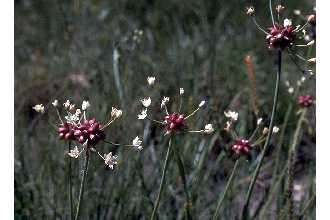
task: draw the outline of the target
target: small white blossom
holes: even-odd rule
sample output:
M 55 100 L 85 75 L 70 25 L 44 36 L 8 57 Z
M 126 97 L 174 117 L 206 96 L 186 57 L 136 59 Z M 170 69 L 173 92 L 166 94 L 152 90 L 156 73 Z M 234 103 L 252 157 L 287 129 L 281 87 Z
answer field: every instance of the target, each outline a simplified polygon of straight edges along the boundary
M 169 102 L 170 98 L 168 97 L 163 97 L 162 101 L 161 102 L 161 108 L 165 107 L 168 102 Z
M 213 125 L 211 124 L 207 124 L 206 126 L 205 124 L 204 133 L 209 134 L 213 133 L 214 131 Z
M 153 76 L 149 76 L 151 77 L 147 77 L 147 81 L 150 86 L 153 85 L 154 85 L 155 81 L 156 78 Z
M 238 113 L 230 110 L 226 112 L 224 112 L 225 117 L 229 118 L 234 121 L 237 121 L 238 119 Z
M 280 129 L 276 126 L 274 126 L 273 129 L 273 133 L 278 133 Z
M 301 13 L 302 12 L 298 9 L 296 9 L 293 11 L 295 15 L 300 15 Z
M 231 121 L 228 121 L 227 120 L 226 125 L 224 129 L 225 131 L 229 132 L 231 128 L 232 122 Z
M 67 154 L 71 157 L 74 158 L 78 158 L 80 154 L 80 153 L 77 146 L 74 147 L 76 148 L 69 150 L 71 151 Z
M 286 20 L 285 18 L 283 23 L 284 27 L 288 27 L 292 25 L 292 21 L 291 20 L 286 18 Z
M 149 97 L 147 98 L 143 98 L 145 99 L 140 100 L 142 104 L 145 108 L 148 108 L 150 106 L 151 102 L 151 98 Z
M 265 126 L 262 132 L 263 135 L 266 135 L 268 133 L 269 129 L 266 127 Z
M 206 102 L 204 100 L 200 102 L 199 107 L 200 108 L 205 105 Z
M 247 8 L 246 13 L 247 15 L 252 16 L 254 14 L 255 10 L 253 6 L 251 6 Z
M 82 103 L 82 106 L 81 108 L 84 112 L 88 107 L 89 109 L 90 105 L 89 101 L 85 101 L 85 99 Z
M 68 99 L 63 105 L 66 109 L 70 107 L 70 101 Z
M 65 118 L 68 123 L 74 124 L 79 121 L 79 115 L 68 113 L 67 117 L 66 115 Z
M 297 202 L 300 202 L 303 198 L 305 194 L 305 191 L 303 185 L 302 185 L 298 183 L 294 183 L 293 188 L 293 200 Z
M 279 4 L 280 5 L 277 5 L 275 9 L 276 9 L 277 13 L 281 13 L 285 8 L 285 7 Z
M 58 106 L 58 100 L 56 98 L 52 103 L 53 106 L 56 107 Z
M 307 60 L 309 63 L 316 63 L 316 58 L 311 58 Z
M 263 119 L 261 118 L 260 117 L 257 121 L 257 125 L 260 125 L 262 123 Z
M 180 88 L 180 90 L 179 94 L 182 95 L 184 94 L 184 89 L 182 88 Z
M 81 110 L 80 109 L 76 109 L 75 115 L 79 116 L 81 114 Z
M 70 112 L 72 110 L 74 110 L 75 106 L 74 104 L 70 104 L 69 108 Z
M 116 155 L 112 155 L 112 152 L 108 153 L 110 154 L 104 154 L 104 159 L 105 163 L 109 168 L 114 169 L 114 166 L 118 163 L 117 160 L 118 157 Z
M 142 120 L 146 118 L 147 116 L 147 109 L 143 109 L 145 110 L 142 110 L 140 114 L 138 115 L 138 119 Z
M 307 77 L 302 76 L 301 78 L 301 82 L 305 82 L 306 78 Z
M 304 38 L 305 41 L 309 42 L 310 40 L 310 36 L 309 35 L 305 35 Z M 307 44 L 307 46 L 311 46 L 309 45 Z M 314 42 L 313 43 L 314 45 Z
M 38 104 L 33 107 L 31 108 L 34 109 L 36 112 L 41 113 L 43 114 L 45 111 L 43 104 Z
M 134 139 L 133 138 L 132 144 L 135 148 L 136 146 L 138 150 L 142 150 L 143 148 L 141 144 L 142 144 L 142 140 L 140 140 L 138 136 Z
M 117 118 L 121 117 L 122 113 L 122 110 L 118 109 L 114 107 L 112 107 L 111 116 L 111 118 Z
M 288 91 L 291 95 L 294 91 L 294 88 L 292 87 L 291 86 L 288 90 Z

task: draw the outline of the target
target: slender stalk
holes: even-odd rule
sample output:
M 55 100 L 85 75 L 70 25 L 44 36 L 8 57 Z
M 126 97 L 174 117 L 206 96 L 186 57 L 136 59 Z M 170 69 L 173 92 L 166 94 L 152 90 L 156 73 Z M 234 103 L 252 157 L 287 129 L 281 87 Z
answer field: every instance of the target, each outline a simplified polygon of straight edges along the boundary
M 192 219 L 190 207 L 191 207 L 191 203 L 190 196 L 187 184 L 185 171 L 183 162 L 181 156 L 175 146 L 174 148 L 174 152 L 176 157 L 176 161 L 177 163 L 180 175 L 183 182 L 184 190 L 186 199 L 185 210 L 187 219 L 190 220 Z
M 284 137 L 286 133 L 286 130 L 289 119 L 293 108 L 293 105 L 290 103 L 287 109 L 285 116 L 283 125 L 281 128 L 279 139 L 279 141 L 277 145 L 276 146 L 277 150 L 276 152 L 274 169 L 273 176 L 274 181 L 277 177 L 277 175 L 280 171 L 280 162 L 281 152 L 284 140 Z
M 260 218 L 258 219 L 266 219 L 266 217 L 267 211 L 271 210 L 269 208 L 272 203 L 275 199 L 274 197 L 276 196 L 278 189 L 282 181 L 285 176 L 288 164 L 287 163 L 283 169 L 282 168 L 282 173 L 273 181 L 272 182 L 273 187 L 270 191 L 267 197 L 268 197 L 266 202 L 265 203 L 265 204 L 260 212 Z M 273 175 L 275 175 L 274 173 Z
M 294 214 L 293 211 L 293 206 L 294 204 L 292 196 L 293 188 L 293 181 L 295 164 L 296 156 L 296 148 L 298 143 L 301 130 L 304 119 L 305 121 L 306 109 L 304 109 L 301 113 L 296 129 L 294 135 L 292 144 L 289 150 L 288 163 L 289 163 L 288 167 L 287 176 L 286 193 L 285 191 L 286 199 L 286 205 L 287 203 L 286 210 L 286 214 L 287 218 L 285 219 L 292 219 Z
M 273 15 L 272 2 L 273 1 L 269 0 L 269 7 L 272 21 L 273 25 L 274 27 L 275 25 L 274 16 Z
M 72 168 L 71 161 L 71 157 L 69 157 L 68 160 L 68 182 L 69 194 L 70 210 L 70 219 L 73 220 L 74 216 L 73 209 L 73 204 L 72 187 L 72 183 L 71 172 Z M 68 145 L 68 149 L 70 153 L 71 147 L 71 140 Z
M 212 218 L 212 220 L 214 220 L 218 219 L 218 215 L 220 214 L 220 209 L 226 195 L 228 191 L 228 190 L 232 184 L 232 181 L 238 165 L 239 161 L 239 159 L 237 159 L 234 166 L 231 174 L 228 180 L 225 188 L 223 193 L 219 195 L 219 197 L 216 209 L 214 214 Z
M 278 99 L 279 85 L 281 73 L 282 59 L 282 51 L 278 49 L 278 58 L 277 62 L 278 67 L 276 79 L 275 87 L 271 117 L 269 128 L 268 127 L 269 132 L 268 132 L 266 140 L 262 150 L 259 162 L 255 170 L 247 192 L 245 202 L 243 207 L 242 216 L 242 220 L 244 220 L 248 219 L 248 209 L 251 196 L 256 181 L 263 161 L 266 153 L 268 149 L 269 145 L 272 135 L 273 125 L 276 112 L 277 101 Z
M 172 138 L 170 138 L 168 146 L 168 150 L 167 151 L 165 160 L 163 168 L 161 180 L 157 197 L 155 203 L 152 213 L 151 218 L 149 219 L 154 220 L 156 216 L 157 210 L 159 206 L 160 201 L 162 192 L 164 187 L 165 179 L 166 172 L 168 168 L 170 157 L 172 146 Z
M 312 205 L 315 203 L 316 196 L 315 192 L 313 195 L 309 200 L 306 205 L 303 209 L 301 213 L 298 218 L 298 220 L 303 220 L 304 216 L 306 212 L 311 206 Z
M 78 202 L 76 210 L 75 220 L 78 220 L 82 204 L 84 189 L 85 184 L 88 171 L 89 159 L 89 152 L 87 149 L 86 154 L 84 167 L 82 179 L 79 192 Z

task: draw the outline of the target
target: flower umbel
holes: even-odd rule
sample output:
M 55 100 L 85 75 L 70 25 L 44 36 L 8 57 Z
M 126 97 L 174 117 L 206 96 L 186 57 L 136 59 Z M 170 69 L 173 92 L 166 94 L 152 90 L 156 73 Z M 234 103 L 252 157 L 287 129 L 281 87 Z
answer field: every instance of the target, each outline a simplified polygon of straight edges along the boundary
M 291 20 L 286 19 L 283 26 L 278 24 L 274 26 L 269 28 L 269 34 L 267 34 L 266 38 L 269 50 L 270 49 L 280 49 L 284 50 L 285 48 L 293 46 L 294 41 L 296 37 L 296 33 L 294 29 L 291 24 L 292 24 Z
M 249 156 L 252 149 L 252 147 L 249 141 L 250 140 L 242 139 L 237 139 L 233 145 L 232 145 L 231 149 L 236 155 L 240 156 L 244 155 L 245 156 Z
M 111 169 L 114 169 L 114 166 L 118 164 L 118 160 L 117 162 L 118 156 L 114 155 L 113 156 L 111 151 L 110 153 L 104 155 L 104 161 L 107 166 Z
M 33 107 L 31 108 L 33 109 L 37 112 L 43 114 L 45 111 L 43 104 L 38 104 Z
M 298 103 L 301 107 L 306 108 L 307 108 L 313 105 L 314 103 L 314 97 L 310 95 L 301 95 L 303 96 L 299 96 L 298 99 Z
M 116 163 L 117 156 L 112 155 L 112 152 L 111 152 L 103 157 L 98 151 L 95 147 L 102 141 L 116 146 L 121 146 L 120 144 L 116 144 L 105 140 L 106 138 L 105 130 L 108 126 L 122 115 L 122 110 L 112 107 L 111 116 L 108 122 L 104 124 L 101 123 L 94 118 L 90 119 L 86 119 L 86 110 L 90 107 L 90 103 L 87 101 L 83 101 L 82 106 L 83 113 L 80 109 L 75 109 L 74 114 L 70 109 L 74 109 L 73 105 L 68 99 L 63 105 L 67 111 L 67 115 L 64 117 L 65 121 L 62 120 L 57 107 L 59 106 L 53 104 L 56 108 L 57 113 L 61 123 L 59 124 L 58 131 L 59 138 L 63 140 L 72 141 L 81 144 L 81 151 L 77 145 L 69 151 L 68 155 L 73 158 L 78 158 L 83 151 L 96 152 L 105 162 L 112 170 L 117 162 Z M 142 141 L 137 137 L 133 140 L 133 145 L 121 145 L 123 146 L 136 147 L 140 150 L 142 149 Z
M 149 107 L 151 103 L 151 99 L 150 97 L 140 100 L 144 108 L 138 115 L 138 119 L 147 119 L 160 125 L 165 129 L 165 135 L 170 134 L 182 133 L 186 131 L 190 133 L 202 133 L 209 134 L 214 131 L 212 124 L 205 125 L 205 129 L 199 130 L 194 130 L 188 131 L 187 120 L 191 117 L 206 104 L 206 101 L 201 101 L 196 109 L 189 114 L 185 114 L 181 113 L 181 109 L 182 105 L 183 95 L 185 92 L 183 88 L 179 88 L 179 97 L 180 101 L 177 111 L 170 113 L 167 107 L 168 101 L 169 103 L 170 98 L 166 96 L 162 98 L 160 108 L 165 110 L 165 116 L 160 120 L 155 120 L 148 117 L 147 112 Z

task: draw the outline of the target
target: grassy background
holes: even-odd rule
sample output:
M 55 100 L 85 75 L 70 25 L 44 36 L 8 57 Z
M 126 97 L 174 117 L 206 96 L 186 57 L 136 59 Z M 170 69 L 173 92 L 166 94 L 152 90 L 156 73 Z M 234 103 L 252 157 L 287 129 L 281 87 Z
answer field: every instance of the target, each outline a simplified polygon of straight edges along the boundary
M 270 114 L 275 73 L 275 55 L 266 48 L 263 34 L 259 32 L 245 14 L 246 1 L 159 0 L 137 1 L 129 0 L 113 1 L 15 0 L 15 219 L 68 219 L 69 211 L 67 191 L 67 144 L 57 139 L 57 132 L 48 122 L 56 123 L 55 112 L 50 110 L 48 114 L 38 115 L 30 108 L 38 103 L 50 103 L 55 97 L 62 102 L 69 98 L 78 105 L 86 98 L 93 105 L 89 114 L 104 122 L 108 117 L 112 106 L 123 108 L 124 114 L 107 132 L 107 137 L 115 142 L 128 143 L 137 135 L 144 136 L 144 151 L 138 152 L 115 148 L 121 162 L 114 171 L 105 170 L 103 163 L 96 155 L 92 156 L 83 208 L 82 219 L 148 219 L 158 188 L 161 170 L 168 140 L 160 129 L 149 123 L 137 120 L 136 116 L 141 108 L 139 99 L 145 96 L 154 97 L 156 109 L 163 95 L 174 97 L 181 86 L 185 89 L 184 112 L 190 112 L 204 98 L 209 104 L 190 124 L 196 129 L 210 122 L 219 130 L 212 136 L 182 136 L 176 140 L 176 145 L 182 153 L 188 176 L 188 181 L 193 200 L 193 213 L 196 219 L 209 219 L 214 212 L 218 196 L 222 191 L 233 166 L 233 160 L 224 155 L 224 150 L 233 140 L 221 130 L 225 124 L 223 110 L 232 109 L 240 113 L 239 122 L 236 128 L 241 137 L 248 137 L 254 129 L 256 120 L 251 103 L 250 86 L 244 59 L 246 55 L 252 56 L 255 66 L 260 116 L 267 118 Z M 270 205 L 266 210 L 266 219 L 277 219 L 283 198 L 283 181 L 274 188 L 273 171 L 275 155 L 279 155 L 279 176 L 287 158 L 287 153 L 297 121 L 295 98 L 287 92 L 284 82 L 288 80 L 294 84 L 302 75 L 288 57 L 284 55 L 283 72 L 277 118 L 275 124 L 281 128 L 289 105 L 294 106 L 283 139 L 283 147 L 279 154 L 275 154 L 279 136 L 275 137 L 261 172 L 252 200 L 251 213 L 255 212 L 265 196 L 274 190 Z M 315 110 L 308 111 L 308 121 L 304 126 L 299 146 L 295 183 L 302 186 L 302 198 L 296 202 L 298 213 L 313 193 L 315 174 Z M 170 167 L 167 177 L 167 182 L 160 208 L 159 219 L 179 219 L 183 217 L 184 194 L 178 171 L 174 163 Z M 232 188 L 222 209 L 221 219 L 235 219 L 239 213 L 255 163 L 256 154 L 251 161 L 241 163 Z M 314 1 L 293 0 L 285 2 L 286 6 L 285 17 L 292 17 L 296 23 L 304 23 L 300 17 L 293 15 L 293 9 L 300 9 L 303 14 L 311 14 Z M 263 26 L 271 25 L 267 1 L 259 1 L 256 7 L 258 19 Z M 77 159 L 74 163 L 74 192 L 77 196 L 82 164 Z M 315 81 L 312 77 L 302 86 L 300 94 L 314 94 Z M 157 79 L 154 89 L 146 87 L 146 78 L 153 74 Z M 134 40 L 134 30 L 143 30 L 143 35 L 138 41 Z M 314 207 L 308 210 L 307 219 L 315 219 Z M 120 87 L 115 83 L 115 69 L 119 69 Z M 120 55 L 118 66 L 113 60 L 115 49 Z M 110 147 L 102 144 L 97 147 L 103 152 L 108 152 Z M 161 112 L 153 111 L 154 118 L 161 118 Z M 171 108 L 175 109 L 175 103 L 170 102 Z

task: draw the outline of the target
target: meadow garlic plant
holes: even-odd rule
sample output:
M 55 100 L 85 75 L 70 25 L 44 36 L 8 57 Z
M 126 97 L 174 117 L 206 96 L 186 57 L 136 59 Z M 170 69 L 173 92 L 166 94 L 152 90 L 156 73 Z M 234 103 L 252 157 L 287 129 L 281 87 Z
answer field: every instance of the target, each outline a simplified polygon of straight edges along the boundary
M 267 135 L 269 132 L 268 128 L 263 126 L 263 119 L 261 118 L 257 119 L 256 123 L 256 127 L 252 134 L 251 134 L 249 138 L 240 137 L 236 131 L 235 126 L 238 121 L 239 116 L 238 112 L 233 111 L 229 110 L 224 112 L 224 115 L 228 120 L 224 129 L 233 139 L 232 143 L 227 150 L 229 152 L 229 156 L 235 160 L 234 166 L 229 177 L 224 190 L 219 196 L 216 208 L 212 218 L 214 220 L 219 219 L 220 211 L 226 195 L 228 191 L 231 187 L 233 183 L 234 176 L 238 166 L 239 162 L 243 158 L 248 161 L 250 161 L 252 152 L 254 151 L 258 152 L 262 144 L 266 141 Z M 277 126 L 273 126 L 273 133 L 278 133 L 279 129 Z
M 290 56 L 291 56 L 292 60 L 297 66 L 302 73 L 311 72 L 310 70 L 307 71 L 302 69 L 298 63 L 296 62 L 295 57 L 299 58 L 305 62 L 310 62 L 307 60 L 311 60 L 314 62 L 315 58 L 309 59 L 303 58 L 296 50 L 299 46 L 306 47 L 310 47 L 314 45 L 314 41 L 311 41 L 306 44 L 300 45 L 296 42 L 300 39 L 302 39 L 306 32 L 305 28 L 309 25 L 315 26 L 315 16 L 309 16 L 306 21 L 304 25 L 300 26 L 294 26 L 292 20 L 287 18 L 282 20 L 281 16 L 284 9 L 284 5 L 277 5 L 275 9 L 277 13 L 277 20 L 275 21 L 273 13 L 273 7 L 272 2 L 273 1 L 269 0 L 269 7 L 271 18 L 272 24 L 273 25 L 266 30 L 260 26 L 256 20 L 255 15 L 255 11 L 253 6 L 247 7 L 247 15 L 251 17 L 254 23 L 258 29 L 266 35 L 266 41 L 268 49 L 276 51 L 277 55 L 277 71 L 275 84 L 275 88 L 273 100 L 273 104 L 270 122 L 268 129 L 267 136 L 256 168 L 253 174 L 245 199 L 242 214 L 242 220 L 247 220 L 249 217 L 249 205 L 252 193 L 264 159 L 266 153 L 269 147 L 269 145 L 273 132 L 273 125 L 275 118 L 276 110 L 278 99 L 279 85 L 281 76 L 282 68 L 282 52 L 287 51 Z M 298 35 L 302 35 L 299 37 Z
M 143 108 L 140 114 L 138 114 L 138 119 L 143 120 L 149 120 L 162 128 L 165 136 L 169 136 L 169 141 L 166 156 L 164 162 L 162 174 L 159 189 L 152 213 L 151 220 L 156 218 L 158 208 L 160 203 L 162 192 L 164 187 L 166 174 L 172 154 L 172 148 L 176 159 L 177 164 L 183 183 L 186 199 L 185 210 L 187 219 L 192 219 L 191 212 L 191 206 L 190 195 L 187 184 L 185 166 L 179 151 L 178 146 L 173 146 L 173 144 L 175 137 L 181 134 L 204 134 L 208 135 L 214 132 L 213 124 L 206 124 L 205 127 L 198 130 L 191 130 L 187 124 L 187 121 L 195 115 L 206 103 L 204 100 L 200 102 L 196 109 L 190 113 L 186 114 L 182 112 L 183 102 L 183 97 L 185 92 L 183 88 L 179 88 L 179 108 L 175 111 L 172 112 L 168 106 L 170 99 L 169 97 L 163 97 L 160 103 L 160 109 L 162 109 L 164 114 L 163 118 L 159 119 L 154 119 L 148 115 L 148 111 L 151 106 L 152 102 L 150 97 L 147 97 L 140 100 Z M 149 83 L 151 77 L 148 77 L 148 81 L 149 85 L 153 85 L 153 83 Z M 151 81 L 154 82 L 155 78 Z
M 91 106 L 89 101 L 84 100 L 81 105 L 81 108 L 77 108 L 75 104 L 68 100 L 63 103 L 63 107 L 59 106 L 59 102 L 57 99 L 52 102 L 52 104 L 56 111 L 59 120 L 58 127 L 58 135 L 59 139 L 68 142 L 69 147 L 67 155 L 73 159 L 77 159 L 83 154 L 85 158 L 83 172 L 75 215 L 73 217 L 73 201 L 71 181 L 71 160 L 69 160 L 69 195 L 71 214 L 71 218 L 76 220 L 80 218 L 80 212 L 82 204 L 85 184 L 87 175 L 90 158 L 90 154 L 95 152 L 104 162 L 105 166 L 113 170 L 118 163 L 118 156 L 111 152 L 106 153 L 102 155 L 99 150 L 97 145 L 101 143 L 116 146 L 123 146 L 138 150 L 142 150 L 142 141 L 138 136 L 133 139 L 132 144 L 128 144 L 124 145 L 112 142 L 106 139 L 106 135 L 105 130 L 115 121 L 123 115 L 122 110 L 112 107 L 111 113 L 108 121 L 104 123 L 99 122 L 94 118 L 87 118 L 87 111 Z M 43 113 L 45 112 L 44 106 L 41 103 L 33 107 L 36 112 Z M 66 114 L 63 119 L 60 113 L 60 112 L 65 110 Z M 73 149 L 71 149 L 71 143 L 76 143 Z

